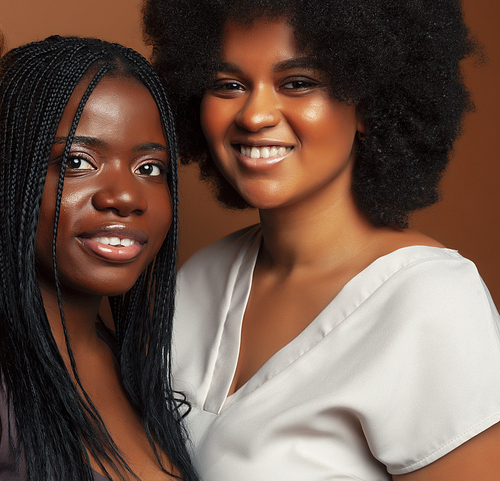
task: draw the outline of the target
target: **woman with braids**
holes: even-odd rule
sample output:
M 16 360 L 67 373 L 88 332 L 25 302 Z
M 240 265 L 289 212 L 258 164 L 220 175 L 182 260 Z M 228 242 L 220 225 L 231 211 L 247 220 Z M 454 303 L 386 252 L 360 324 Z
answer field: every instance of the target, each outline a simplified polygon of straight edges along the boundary
M 0 186 L 2 198 L 0 248 L 1 307 L 0 318 L 0 421 L 0 479 L 6 481 L 197 480 L 186 451 L 178 404 L 183 404 L 172 391 L 170 380 L 170 346 L 177 231 L 177 200 L 176 145 L 170 109 L 162 85 L 147 61 L 131 49 L 94 39 L 52 37 L 11 50 L 0 63 Z M 117 334 L 105 327 L 97 313 L 103 296 L 109 296 Z
M 261 224 L 230 235 L 194 255 L 180 271 L 174 339 L 173 375 L 178 389 L 185 390 L 193 409 L 186 418 L 192 435 L 194 464 L 204 481 L 351 480 L 452 481 L 500 480 L 500 325 L 498 313 L 473 264 L 436 241 L 407 227 L 411 212 L 436 202 L 438 183 L 471 101 L 460 76 L 459 61 L 477 50 L 464 23 L 459 0 L 223 0 L 148 0 L 144 8 L 146 32 L 154 47 L 154 63 L 171 95 L 180 129 L 180 155 L 183 162 L 198 162 L 204 178 L 214 181 L 219 200 L 231 208 L 259 208 Z

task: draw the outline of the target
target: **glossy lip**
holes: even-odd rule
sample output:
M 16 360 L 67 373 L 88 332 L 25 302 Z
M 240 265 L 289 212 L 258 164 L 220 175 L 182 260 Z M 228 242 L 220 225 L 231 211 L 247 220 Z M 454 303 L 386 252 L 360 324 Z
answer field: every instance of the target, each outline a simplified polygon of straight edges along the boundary
M 261 139 L 257 141 L 250 141 L 246 139 L 242 139 L 231 142 L 231 146 L 234 150 L 236 152 L 238 161 L 246 168 L 250 170 L 265 170 L 279 163 L 287 157 L 293 152 L 295 147 L 293 144 L 286 142 L 269 139 Z M 274 157 L 256 159 L 243 155 L 240 150 L 241 145 L 249 147 L 263 147 L 272 146 L 290 148 L 292 148 L 283 155 L 274 156 Z
M 126 263 L 134 260 L 140 255 L 148 241 L 148 237 L 146 233 L 139 229 L 119 224 L 121 225 L 112 225 L 98 226 L 88 230 L 77 236 L 77 240 L 84 250 L 105 261 L 119 263 Z M 98 237 L 115 237 L 133 239 L 136 243 L 130 246 L 112 246 L 93 240 Z

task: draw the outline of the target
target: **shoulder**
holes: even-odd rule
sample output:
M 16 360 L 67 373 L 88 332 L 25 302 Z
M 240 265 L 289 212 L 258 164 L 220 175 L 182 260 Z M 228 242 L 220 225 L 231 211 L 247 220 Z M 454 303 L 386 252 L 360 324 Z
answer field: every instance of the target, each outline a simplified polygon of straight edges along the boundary
M 374 282 L 373 298 L 380 309 L 376 315 L 378 324 L 400 334 L 400 342 L 419 339 L 427 348 L 441 349 L 445 352 L 464 344 L 473 345 L 479 350 L 488 336 L 490 340 L 484 346 L 490 345 L 497 351 L 500 346 L 499 315 L 489 292 L 473 262 L 463 257 L 455 250 L 425 246 L 411 246 L 396 251 L 375 261 L 370 267 L 373 271 L 366 282 Z
M 474 263 L 460 255 L 457 251 L 449 249 L 429 246 L 409 246 L 397 250 L 376 260 L 369 268 L 374 276 L 379 276 L 385 288 L 391 290 L 393 295 L 403 303 L 418 302 L 423 305 L 427 305 L 432 302 L 438 303 L 435 307 L 442 306 L 452 301 L 458 304 L 465 304 L 469 303 L 474 305 L 493 304 L 487 289 L 482 280 Z
M 477 339 L 487 332 L 498 340 L 499 334 L 499 315 L 489 292 L 473 262 L 463 257 L 456 251 L 448 249 L 424 246 L 413 246 L 398 250 L 375 261 L 369 268 L 369 275 L 365 277 L 365 288 L 370 287 L 373 293 L 368 304 L 375 312 L 376 324 L 390 329 L 404 338 L 421 339 L 431 346 L 444 336 L 451 338 L 460 336 L 460 342 Z
M 370 338 L 376 344 L 371 361 L 378 366 L 377 385 L 385 386 L 379 397 L 373 396 L 370 407 L 371 415 L 366 430 L 376 456 L 387 466 L 392 474 L 403 474 L 420 468 L 438 459 L 500 420 L 500 318 L 491 297 L 474 264 L 454 250 L 424 246 L 413 246 L 398 250 L 374 262 L 372 276 L 381 276 L 367 306 L 374 320 Z
M 410 383 L 432 373 L 437 375 L 438 383 L 440 375 L 457 373 L 455 368 L 483 364 L 479 369 L 484 369 L 489 359 L 500 367 L 500 317 L 492 299 L 474 264 L 454 250 L 425 246 L 410 246 L 395 251 L 378 259 L 344 288 L 342 295 L 349 307 L 347 312 L 360 323 L 380 362 L 397 363 L 388 372 L 404 379 L 395 384 Z

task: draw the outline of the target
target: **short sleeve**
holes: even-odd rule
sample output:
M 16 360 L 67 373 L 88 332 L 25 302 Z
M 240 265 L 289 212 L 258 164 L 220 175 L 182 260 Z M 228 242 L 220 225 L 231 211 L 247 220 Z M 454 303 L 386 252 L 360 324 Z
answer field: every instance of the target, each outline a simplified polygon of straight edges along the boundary
M 379 335 L 379 354 L 372 360 L 377 369 L 382 371 L 372 389 L 379 390 L 372 403 L 368 402 L 369 411 L 362 421 L 363 429 L 374 456 L 386 465 L 390 474 L 403 474 L 422 468 L 443 456 L 500 420 L 500 343 L 499 316 L 492 300 L 473 263 L 456 254 L 444 259 L 423 260 L 408 265 L 385 283 L 390 295 L 384 300 L 381 318 L 383 336 Z

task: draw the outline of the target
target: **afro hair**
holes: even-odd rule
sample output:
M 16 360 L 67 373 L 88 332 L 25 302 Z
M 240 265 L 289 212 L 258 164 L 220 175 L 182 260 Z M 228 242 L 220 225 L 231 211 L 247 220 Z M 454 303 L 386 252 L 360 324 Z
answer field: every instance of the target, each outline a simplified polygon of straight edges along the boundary
M 306 52 L 327 77 L 331 96 L 343 102 L 354 103 L 365 123 L 364 140 L 357 139 L 353 181 L 353 190 L 358 207 L 376 226 L 391 225 L 406 228 L 411 212 L 435 203 L 439 198 L 438 187 L 441 176 L 448 163 L 454 140 L 460 135 L 463 115 L 474 106 L 461 76 L 460 60 L 480 50 L 464 22 L 460 0 L 151 0 L 147 0 L 143 8 L 146 41 L 153 45 L 153 63 L 163 80 L 173 102 L 180 140 L 180 158 L 183 163 L 198 162 L 202 178 L 213 183 L 219 201 L 231 208 L 244 208 L 249 206 L 219 172 L 211 156 L 201 130 L 199 112 L 201 99 L 217 71 L 225 25 L 228 21 L 245 24 L 261 19 L 287 21 L 294 29 L 298 49 Z

